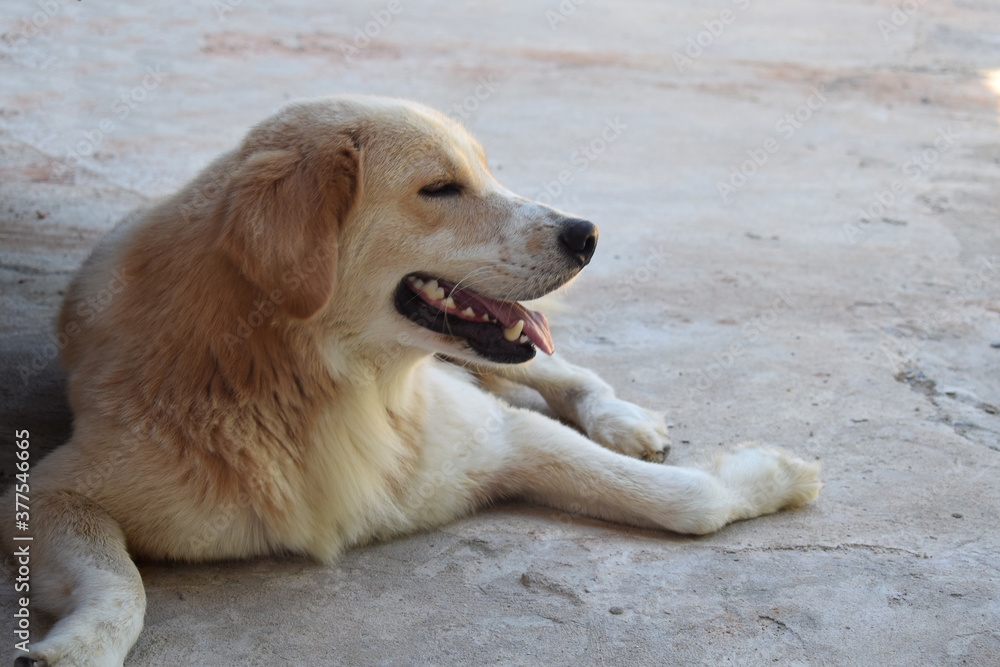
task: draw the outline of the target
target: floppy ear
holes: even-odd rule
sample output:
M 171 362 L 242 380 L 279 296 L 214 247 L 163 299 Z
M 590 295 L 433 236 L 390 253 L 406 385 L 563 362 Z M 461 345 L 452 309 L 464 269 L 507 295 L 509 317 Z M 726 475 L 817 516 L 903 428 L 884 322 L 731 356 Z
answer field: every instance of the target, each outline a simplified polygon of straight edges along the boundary
M 265 150 L 250 154 L 239 167 L 230 182 L 220 246 L 247 278 L 268 294 L 293 317 L 306 320 L 323 308 L 332 294 L 336 272 L 338 230 L 355 200 L 358 183 L 359 160 L 357 152 L 348 137 L 305 155 L 293 150 Z

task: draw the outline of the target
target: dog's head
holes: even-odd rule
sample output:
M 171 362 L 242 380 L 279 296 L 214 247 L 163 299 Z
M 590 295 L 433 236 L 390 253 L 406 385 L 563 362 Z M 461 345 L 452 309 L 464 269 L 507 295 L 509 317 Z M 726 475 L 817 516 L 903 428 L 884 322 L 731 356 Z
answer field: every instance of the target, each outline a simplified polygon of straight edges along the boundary
M 229 187 L 221 246 L 248 278 L 267 293 L 275 296 L 290 317 L 320 324 L 336 345 L 367 346 L 369 353 L 387 352 L 392 348 L 414 348 L 470 361 L 516 363 L 532 359 L 537 347 L 550 354 L 554 347 L 544 316 L 517 303 L 540 297 L 572 280 L 591 259 L 599 235 L 594 225 L 506 191 L 489 173 L 483 149 L 460 125 L 432 110 L 410 102 L 349 96 L 293 104 L 252 130 L 238 153 L 239 165 Z

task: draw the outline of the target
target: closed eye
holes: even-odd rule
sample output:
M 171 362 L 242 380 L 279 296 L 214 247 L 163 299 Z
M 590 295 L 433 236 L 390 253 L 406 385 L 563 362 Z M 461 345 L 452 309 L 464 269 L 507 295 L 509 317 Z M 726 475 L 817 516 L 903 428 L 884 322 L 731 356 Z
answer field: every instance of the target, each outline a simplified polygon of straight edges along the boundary
M 426 197 L 441 197 L 456 196 L 461 194 L 463 189 L 459 183 L 453 182 L 446 182 L 425 186 L 419 190 L 419 194 Z

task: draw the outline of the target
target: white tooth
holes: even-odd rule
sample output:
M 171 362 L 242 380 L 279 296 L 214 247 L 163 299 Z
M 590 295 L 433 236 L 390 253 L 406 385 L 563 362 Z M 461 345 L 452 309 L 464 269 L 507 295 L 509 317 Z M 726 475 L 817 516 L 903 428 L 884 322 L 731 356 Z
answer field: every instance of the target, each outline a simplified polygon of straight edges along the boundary
M 485 321 L 490 321 L 490 318 L 488 313 L 484 313 L 482 316 L 482 320 Z
M 519 343 L 524 344 L 529 343 L 530 339 L 525 335 L 521 335 L 518 341 Z
M 443 305 L 448 308 L 452 309 L 456 309 L 456 303 L 452 297 L 448 297 L 442 301 Z
M 517 340 L 521 335 L 524 325 L 524 320 L 519 320 L 517 324 L 510 328 L 504 329 L 503 334 L 505 339 L 510 342 Z
M 470 318 L 475 317 L 475 313 L 471 307 L 468 307 L 461 313 L 465 316 Z
M 444 299 L 444 288 L 439 287 L 436 279 L 432 279 L 421 288 L 424 293 L 431 299 L 440 301 L 440 300 Z
M 421 289 L 424 285 L 424 281 L 422 279 L 418 278 L 412 278 L 411 276 L 411 281 L 413 284 L 417 289 Z

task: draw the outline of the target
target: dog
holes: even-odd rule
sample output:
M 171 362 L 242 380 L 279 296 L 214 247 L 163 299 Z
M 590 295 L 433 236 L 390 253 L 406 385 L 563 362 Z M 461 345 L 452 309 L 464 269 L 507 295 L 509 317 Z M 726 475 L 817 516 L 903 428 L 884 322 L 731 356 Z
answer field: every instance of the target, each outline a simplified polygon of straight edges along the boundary
M 571 282 L 592 259 L 599 235 L 595 224 L 510 193 L 491 176 L 482 147 L 458 124 L 425 106 L 400 100 L 347 95 L 293 103 L 250 130 L 240 146 L 218 158 L 180 192 L 127 218 L 104 237 L 71 283 L 58 322 L 68 341 L 62 353 L 75 425 L 70 440 L 38 463 L 31 476 L 32 561 L 31 604 L 59 618 L 47 635 L 16 656 L 16 666 L 121 666 L 144 625 L 145 592 L 133 558 L 199 561 L 292 553 L 330 562 L 347 548 L 445 524 L 491 502 L 519 499 L 614 522 L 690 534 L 710 534 L 728 523 L 807 503 L 819 494 L 818 466 L 764 445 L 750 444 L 718 458 L 709 470 L 662 465 L 670 443 L 662 417 L 617 398 L 608 383 L 557 356 L 545 316 L 521 305 Z M 509 405 L 488 390 L 498 378 L 534 388 L 562 421 Z

